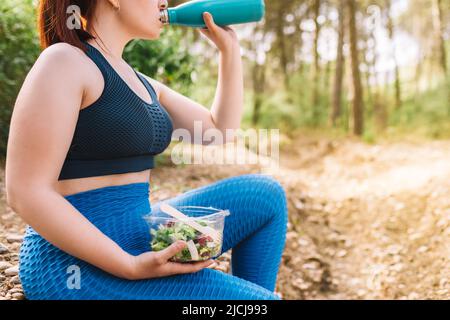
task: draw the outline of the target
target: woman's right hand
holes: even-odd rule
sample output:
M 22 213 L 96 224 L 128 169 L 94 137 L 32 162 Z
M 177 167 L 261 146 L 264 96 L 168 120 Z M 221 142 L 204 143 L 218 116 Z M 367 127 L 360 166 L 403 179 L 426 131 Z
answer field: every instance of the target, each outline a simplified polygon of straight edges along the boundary
M 177 274 L 194 273 L 215 263 L 214 260 L 209 260 L 197 262 L 185 263 L 179 263 L 168 261 L 171 258 L 186 247 L 186 242 L 182 241 L 177 241 L 161 251 L 150 251 L 137 256 L 130 256 L 130 270 L 127 277 L 130 280 L 137 280 L 168 276 Z

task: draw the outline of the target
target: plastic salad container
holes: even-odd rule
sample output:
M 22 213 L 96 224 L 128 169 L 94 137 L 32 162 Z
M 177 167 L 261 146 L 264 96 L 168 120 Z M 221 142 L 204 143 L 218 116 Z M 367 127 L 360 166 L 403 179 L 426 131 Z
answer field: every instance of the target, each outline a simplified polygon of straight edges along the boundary
M 155 214 L 152 213 L 144 217 L 150 227 L 151 241 L 150 243 L 152 251 L 159 251 L 165 249 L 173 243 L 179 240 L 185 241 L 188 245 L 180 252 L 179 252 L 168 261 L 175 262 L 190 262 L 206 260 L 220 256 L 222 248 L 224 223 L 226 216 L 230 215 L 229 210 L 216 209 L 212 207 L 190 206 L 172 206 L 201 225 L 211 227 L 219 233 L 220 237 L 219 241 L 199 231 L 188 225 L 181 220 L 173 217 L 163 212 L 159 212 Z

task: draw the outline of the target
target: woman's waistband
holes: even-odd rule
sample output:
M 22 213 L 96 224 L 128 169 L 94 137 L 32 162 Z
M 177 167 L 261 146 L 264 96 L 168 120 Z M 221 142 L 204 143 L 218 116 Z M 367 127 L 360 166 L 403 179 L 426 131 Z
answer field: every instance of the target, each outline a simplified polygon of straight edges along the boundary
M 63 196 L 68 201 L 85 217 L 98 227 L 102 225 L 112 223 L 110 219 L 114 219 L 116 223 L 122 219 L 128 220 L 132 217 L 140 218 L 139 217 L 150 212 L 151 208 L 149 200 L 150 186 L 148 182 L 129 183 L 128 184 L 103 187 L 80 192 L 74 194 Z M 33 235 L 38 234 L 28 225 L 26 235 Z
M 135 182 L 137 183 L 132 183 L 120 185 L 116 185 L 97 188 L 68 195 L 64 196 L 67 200 L 71 201 L 75 201 L 80 199 L 83 200 L 90 197 L 95 197 L 100 195 L 104 195 L 114 197 L 124 197 L 149 195 L 150 186 L 149 182 Z

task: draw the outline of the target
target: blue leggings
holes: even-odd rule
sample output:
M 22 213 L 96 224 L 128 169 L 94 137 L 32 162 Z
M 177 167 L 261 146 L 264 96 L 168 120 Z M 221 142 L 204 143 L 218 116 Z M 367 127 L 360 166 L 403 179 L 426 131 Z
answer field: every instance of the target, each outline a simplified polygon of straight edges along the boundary
M 279 300 L 278 296 L 274 293 L 278 271 L 285 243 L 287 227 L 287 207 L 285 191 L 279 182 L 269 176 L 258 174 L 247 174 L 224 179 L 202 187 L 194 189 L 164 201 L 172 205 L 182 205 L 209 206 L 222 209 L 229 209 L 231 213 L 225 220 L 222 254 L 232 248 L 231 268 L 233 275 L 216 270 L 206 268 L 194 273 L 177 275 L 134 281 L 116 277 L 60 250 L 48 242 L 28 225 L 20 253 L 20 264 L 19 275 L 27 299 L 149 299 L 168 300 L 172 299 L 193 300 L 221 300 L 225 299 L 248 300 Z M 142 216 L 159 210 L 160 202 L 151 205 L 149 199 L 149 183 L 133 183 L 124 185 L 99 188 L 66 196 L 65 198 L 104 233 L 117 243 L 130 254 L 137 255 L 150 250 L 150 236 L 148 226 Z

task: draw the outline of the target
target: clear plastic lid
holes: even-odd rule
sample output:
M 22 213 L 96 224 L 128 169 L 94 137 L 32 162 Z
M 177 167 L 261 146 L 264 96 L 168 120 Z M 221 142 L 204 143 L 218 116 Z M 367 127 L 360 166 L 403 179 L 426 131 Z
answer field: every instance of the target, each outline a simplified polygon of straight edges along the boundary
M 227 209 L 218 209 L 213 207 L 193 206 L 177 206 L 173 206 L 191 219 L 195 220 L 199 219 L 204 220 L 213 220 L 220 219 L 220 217 L 225 217 L 230 215 L 232 213 Z M 160 219 L 174 220 L 178 220 L 182 221 L 182 219 L 177 219 L 161 211 L 157 213 L 152 212 L 148 214 L 145 218 L 149 220 Z

